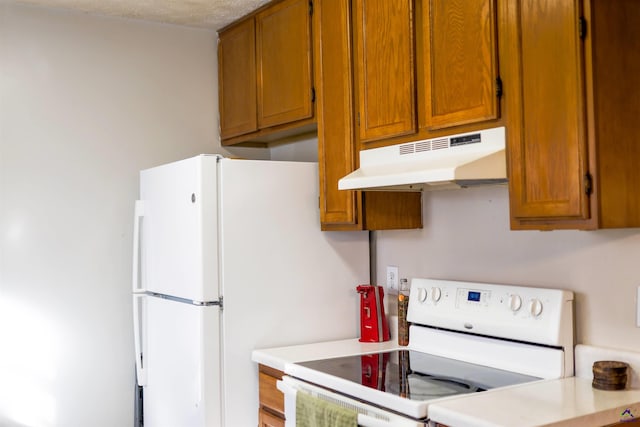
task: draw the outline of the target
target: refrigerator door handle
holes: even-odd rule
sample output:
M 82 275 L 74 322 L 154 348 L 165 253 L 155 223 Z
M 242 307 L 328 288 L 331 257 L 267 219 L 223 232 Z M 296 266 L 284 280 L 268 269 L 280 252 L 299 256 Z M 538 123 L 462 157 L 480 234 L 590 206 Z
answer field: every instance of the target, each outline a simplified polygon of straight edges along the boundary
M 146 386 L 146 371 L 144 363 L 144 351 L 143 340 L 146 335 L 144 328 L 145 328 L 145 323 L 141 316 L 144 315 L 144 308 L 141 309 L 140 305 L 144 303 L 146 295 L 142 294 L 134 294 L 133 299 L 134 346 L 136 357 L 136 374 L 139 387 L 140 386 Z
M 140 200 L 136 200 L 135 204 L 134 213 L 133 243 L 132 281 L 133 292 L 145 292 L 146 290 L 142 284 L 139 276 L 140 264 L 140 223 L 144 215 L 144 201 Z
M 203 400 L 203 384 L 202 380 L 203 372 L 203 360 L 205 356 L 203 346 L 203 341 L 204 337 L 200 334 L 201 338 L 198 343 L 199 345 L 199 349 L 200 356 L 198 359 L 198 372 L 201 374 L 197 376 L 197 385 L 196 383 L 197 391 L 196 395 L 197 397 L 197 405 L 201 404 Z

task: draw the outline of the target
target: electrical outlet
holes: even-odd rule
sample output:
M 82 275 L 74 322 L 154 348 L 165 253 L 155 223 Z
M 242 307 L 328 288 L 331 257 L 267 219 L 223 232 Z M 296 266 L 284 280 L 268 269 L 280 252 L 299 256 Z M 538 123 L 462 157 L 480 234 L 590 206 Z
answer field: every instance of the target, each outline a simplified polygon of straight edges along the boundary
M 398 293 L 398 286 L 399 280 L 398 276 L 399 274 L 399 270 L 397 266 L 387 266 L 386 270 L 386 274 L 387 292 L 390 293 Z

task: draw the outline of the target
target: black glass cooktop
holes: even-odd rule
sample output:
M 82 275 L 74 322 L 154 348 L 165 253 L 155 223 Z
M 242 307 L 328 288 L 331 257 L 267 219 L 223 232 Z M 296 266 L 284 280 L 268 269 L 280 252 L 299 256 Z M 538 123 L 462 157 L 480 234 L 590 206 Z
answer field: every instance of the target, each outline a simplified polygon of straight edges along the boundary
M 467 393 L 477 392 L 499 387 L 529 382 L 540 378 L 520 374 L 409 350 L 398 350 L 388 352 L 303 362 L 297 363 L 302 366 L 402 397 L 414 400 L 427 400 Z

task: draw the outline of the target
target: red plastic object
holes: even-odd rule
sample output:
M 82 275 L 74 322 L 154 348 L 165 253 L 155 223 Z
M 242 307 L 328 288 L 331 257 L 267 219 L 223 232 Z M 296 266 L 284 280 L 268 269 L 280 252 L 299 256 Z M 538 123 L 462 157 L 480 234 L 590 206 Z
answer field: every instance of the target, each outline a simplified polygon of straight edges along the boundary
M 383 287 L 374 285 L 360 285 L 356 288 L 360 296 L 360 319 L 361 331 L 360 342 L 378 342 L 390 340 L 389 329 L 384 310 L 384 292 Z

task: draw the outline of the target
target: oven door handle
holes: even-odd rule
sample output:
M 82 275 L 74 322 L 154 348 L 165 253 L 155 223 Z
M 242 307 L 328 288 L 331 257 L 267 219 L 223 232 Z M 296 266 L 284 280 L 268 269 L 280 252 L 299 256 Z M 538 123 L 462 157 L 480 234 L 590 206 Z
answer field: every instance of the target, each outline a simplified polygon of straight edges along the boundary
M 359 427 L 393 427 L 393 423 L 382 420 L 363 414 L 358 414 L 357 421 Z
M 358 413 L 357 418 L 357 422 L 359 427 L 393 427 L 393 423 L 389 422 L 369 416 L 364 414 Z M 279 380 L 276 384 L 277 389 L 284 393 L 285 397 L 290 396 L 295 397 L 298 391 L 298 389 L 288 384 L 283 381 Z M 286 413 L 285 413 L 286 421 L 287 426 L 291 424 L 295 425 L 295 420 L 290 420 Z M 285 412 L 287 411 L 286 404 L 285 406 Z

